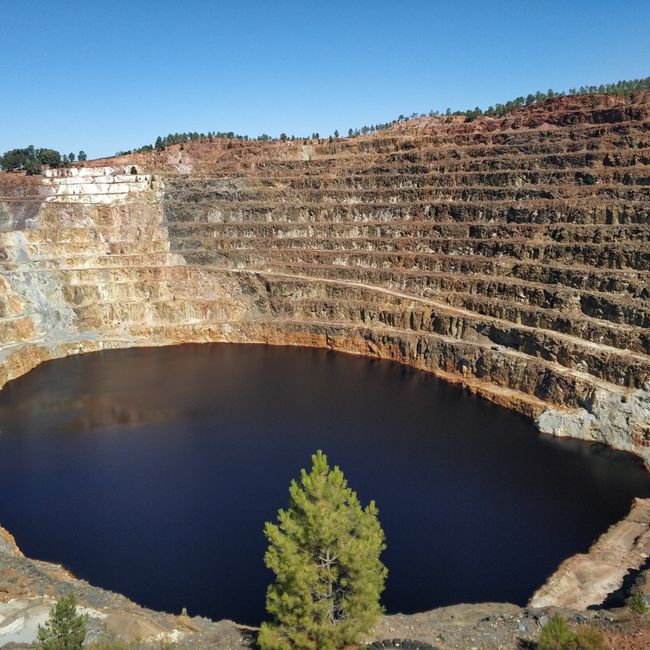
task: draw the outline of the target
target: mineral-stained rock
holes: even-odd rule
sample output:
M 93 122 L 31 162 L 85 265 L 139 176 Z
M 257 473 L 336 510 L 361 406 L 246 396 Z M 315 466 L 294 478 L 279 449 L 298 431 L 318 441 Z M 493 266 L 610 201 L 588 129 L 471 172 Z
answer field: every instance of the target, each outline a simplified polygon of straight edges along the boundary
M 190 342 L 246 342 L 320 347 L 394 360 L 432 373 L 535 420 L 543 432 L 604 442 L 650 460 L 650 93 L 642 93 L 631 99 L 599 95 L 561 98 L 495 118 L 432 117 L 409 120 L 370 136 L 304 143 L 215 140 L 48 170 L 42 178 L 0 172 L 0 386 L 50 358 L 110 348 Z
M 47 171 L 43 178 L 0 173 L 0 386 L 46 359 L 87 350 L 196 341 L 244 341 L 318 346 L 393 359 L 426 370 L 536 419 L 542 432 L 601 441 L 650 459 L 650 107 L 648 92 L 630 100 L 608 96 L 566 97 L 518 110 L 502 118 L 417 118 L 365 137 L 303 143 L 216 140 Z

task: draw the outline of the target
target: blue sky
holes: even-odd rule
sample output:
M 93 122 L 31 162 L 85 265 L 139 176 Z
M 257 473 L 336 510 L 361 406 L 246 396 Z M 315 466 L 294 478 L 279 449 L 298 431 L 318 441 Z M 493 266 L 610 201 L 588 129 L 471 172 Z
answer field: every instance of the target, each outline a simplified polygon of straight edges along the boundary
M 69 151 L 85 150 L 92 158 L 152 142 L 156 136 L 178 131 L 234 131 L 254 136 L 264 133 L 326 134 L 389 120 L 403 113 L 485 106 L 536 91 L 650 76 L 650 0 L 478 1 L 299 1 L 133 0 L 0 0 L 0 151 L 31 144 Z

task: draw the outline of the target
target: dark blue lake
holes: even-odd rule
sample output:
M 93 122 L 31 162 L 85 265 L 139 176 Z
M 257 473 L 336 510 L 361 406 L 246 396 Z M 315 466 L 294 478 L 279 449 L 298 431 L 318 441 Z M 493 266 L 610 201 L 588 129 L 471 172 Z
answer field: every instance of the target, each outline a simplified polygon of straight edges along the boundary
M 50 362 L 8 385 L 0 394 L 0 524 L 10 530 L 27 556 L 63 563 L 76 575 L 156 609 L 197 614 L 255 624 L 264 617 L 265 588 L 272 576 L 263 566 L 263 524 L 288 504 L 288 484 L 321 448 L 339 465 L 364 504 L 375 498 L 389 547 L 382 557 L 390 572 L 383 601 L 388 612 L 414 612 L 457 602 L 508 601 L 523 604 L 565 557 L 586 549 L 607 527 L 626 513 L 634 496 L 650 496 L 650 478 L 636 458 L 597 445 L 557 440 L 538 434 L 529 421 L 421 373 L 395 364 L 308 349 L 229 345 L 191 345 L 94 353 Z

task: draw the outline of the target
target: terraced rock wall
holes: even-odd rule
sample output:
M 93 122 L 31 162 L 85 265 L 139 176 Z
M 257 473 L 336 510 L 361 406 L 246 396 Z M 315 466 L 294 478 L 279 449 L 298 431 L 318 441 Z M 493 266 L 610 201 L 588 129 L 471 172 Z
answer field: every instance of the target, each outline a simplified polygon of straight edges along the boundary
M 85 350 L 191 341 L 235 341 L 318 346 L 396 360 L 434 373 L 535 419 L 544 432 L 602 441 L 650 459 L 650 98 L 646 93 L 633 101 L 601 96 L 565 98 L 515 112 L 503 118 L 424 118 L 402 123 L 372 136 L 332 141 L 194 143 L 50 172 L 43 179 L 0 173 L 0 383 L 17 376 L 45 359 Z

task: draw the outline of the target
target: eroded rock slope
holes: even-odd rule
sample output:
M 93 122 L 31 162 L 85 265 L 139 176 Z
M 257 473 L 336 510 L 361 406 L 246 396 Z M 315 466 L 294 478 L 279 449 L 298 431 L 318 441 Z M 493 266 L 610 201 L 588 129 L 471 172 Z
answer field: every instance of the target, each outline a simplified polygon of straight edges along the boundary
M 374 135 L 333 141 L 195 143 L 48 172 L 44 178 L 0 173 L 0 384 L 23 373 L 45 359 L 86 350 L 195 341 L 235 341 L 318 346 L 392 359 L 430 371 L 533 418 L 544 432 L 595 440 L 636 452 L 650 462 L 650 94 L 631 100 L 605 96 L 567 97 L 517 111 L 502 118 L 421 118 L 398 124 Z

